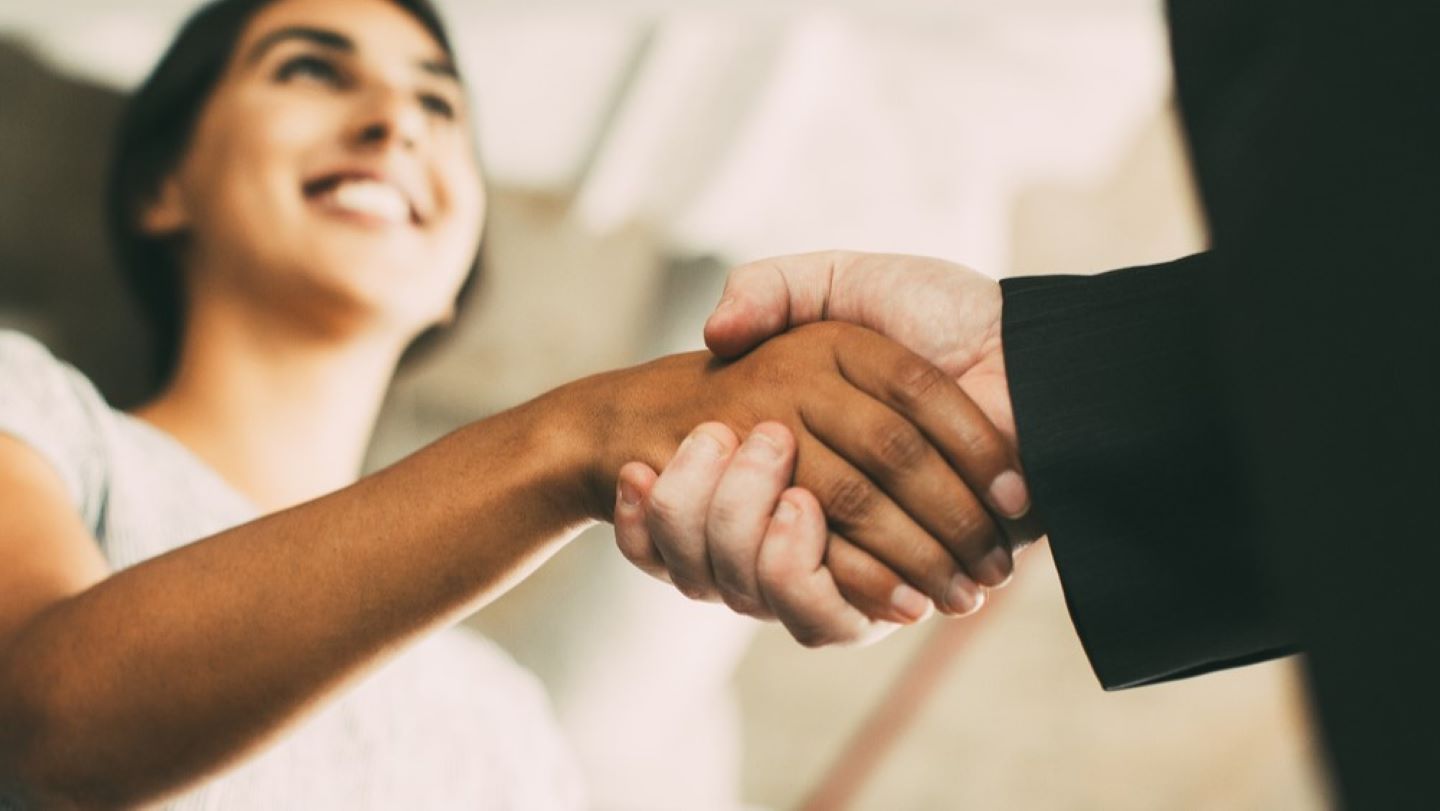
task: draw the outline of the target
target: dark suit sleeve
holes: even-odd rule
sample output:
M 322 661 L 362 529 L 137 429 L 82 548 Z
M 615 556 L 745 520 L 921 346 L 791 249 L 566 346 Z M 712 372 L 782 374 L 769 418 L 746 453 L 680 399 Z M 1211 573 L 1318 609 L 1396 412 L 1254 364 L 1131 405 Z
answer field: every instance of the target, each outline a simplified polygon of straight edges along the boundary
M 1003 343 L 1022 459 L 1038 510 L 1046 524 L 1070 613 L 1095 672 L 1106 689 L 1128 687 L 1243 664 L 1291 652 L 1290 636 L 1278 617 L 1255 538 L 1243 473 L 1237 466 L 1210 367 L 1204 291 L 1212 257 L 1202 254 L 1165 265 L 1122 270 L 1093 277 L 1067 276 L 1019 278 L 1004 281 Z

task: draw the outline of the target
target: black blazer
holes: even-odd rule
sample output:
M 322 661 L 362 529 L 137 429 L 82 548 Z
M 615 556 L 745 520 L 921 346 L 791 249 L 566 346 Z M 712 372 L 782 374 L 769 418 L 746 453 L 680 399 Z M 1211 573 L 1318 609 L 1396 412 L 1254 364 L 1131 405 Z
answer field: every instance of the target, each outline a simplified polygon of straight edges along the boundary
M 1178 98 L 1213 245 L 1211 252 L 1172 263 L 1087 277 L 1024 278 L 1005 281 L 1004 343 L 1023 461 L 1049 534 L 1073 620 L 1103 686 L 1115 688 L 1194 674 L 1301 650 L 1342 797 L 1356 808 L 1423 806 L 1440 754 L 1440 431 L 1440 4 L 1432 0 L 1303 3 L 1274 0 L 1171 0 L 1168 6 Z

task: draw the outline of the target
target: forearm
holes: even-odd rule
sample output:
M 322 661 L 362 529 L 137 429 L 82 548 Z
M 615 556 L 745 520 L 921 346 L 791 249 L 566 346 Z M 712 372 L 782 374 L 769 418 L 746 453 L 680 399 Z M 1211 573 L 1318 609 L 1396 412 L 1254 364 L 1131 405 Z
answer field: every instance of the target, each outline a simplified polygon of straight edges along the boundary
M 130 804 L 177 790 L 242 757 L 284 730 L 322 700 L 418 635 L 452 621 L 494 596 L 551 552 L 592 513 L 580 483 L 591 468 L 589 439 L 595 432 L 582 392 L 568 389 L 463 429 L 414 456 L 341 492 L 203 540 L 115 575 L 36 617 L 0 654 L 0 758 L 30 790 L 88 804 Z

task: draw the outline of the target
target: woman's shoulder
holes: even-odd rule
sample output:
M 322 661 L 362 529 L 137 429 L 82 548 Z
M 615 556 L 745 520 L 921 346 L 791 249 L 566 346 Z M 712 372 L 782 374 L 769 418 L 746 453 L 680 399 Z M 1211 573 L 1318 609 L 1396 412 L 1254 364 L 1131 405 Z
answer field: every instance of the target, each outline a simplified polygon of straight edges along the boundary
M 73 390 L 72 395 L 103 399 L 86 377 L 72 366 L 60 360 L 42 343 L 29 335 L 15 330 L 0 329 L 0 372 L 6 384 L 0 392 L 22 392 L 26 383 L 38 386 L 61 386 Z
M 95 508 L 97 484 L 103 473 L 99 458 L 101 425 L 112 413 L 101 394 L 81 372 L 59 359 L 39 341 L 23 333 L 11 330 L 0 330 L 0 431 L 17 439 L 41 455 L 65 481 L 78 508 L 87 513 Z
M 74 367 L 58 358 L 44 345 L 29 335 L 11 330 L 0 330 L 0 420 L 8 413 L 14 418 L 22 415 L 48 424 L 66 424 L 71 431 L 111 413 L 108 403 L 87 377 Z
M 16 330 L 0 329 L 0 366 L 7 367 L 13 366 L 26 367 L 52 365 L 58 363 L 51 352 L 40 342 L 27 334 Z

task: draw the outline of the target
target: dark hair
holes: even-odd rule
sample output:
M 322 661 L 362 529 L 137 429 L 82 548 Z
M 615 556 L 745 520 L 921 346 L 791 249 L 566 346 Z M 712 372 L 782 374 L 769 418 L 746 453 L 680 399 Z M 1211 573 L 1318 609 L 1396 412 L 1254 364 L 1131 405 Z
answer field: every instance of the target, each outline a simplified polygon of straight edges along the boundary
M 196 11 L 185 23 L 153 71 L 129 99 L 121 116 L 113 147 L 105 199 L 105 220 L 118 265 L 152 329 L 154 384 L 163 384 L 176 369 L 185 323 L 185 296 L 174 240 L 147 235 L 139 228 L 139 212 L 155 199 L 166 176 L 173 171 L 188 148 L 200 114 L 231 59 L 244 30 L 259 10 L 277 0 L 216 0 Z M 389 0 L 419 21 L 452 59 L 454 53 L 440 16 L 428 0 Z M 433 345 L 447 328 L 435 326 L 417 338 L 406 351 L 407 360 Z M 478 253 L 456 301 L 457 315 L 480 275 L 481 257 Z

